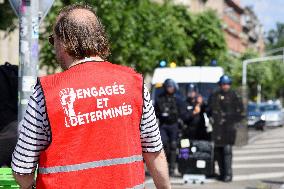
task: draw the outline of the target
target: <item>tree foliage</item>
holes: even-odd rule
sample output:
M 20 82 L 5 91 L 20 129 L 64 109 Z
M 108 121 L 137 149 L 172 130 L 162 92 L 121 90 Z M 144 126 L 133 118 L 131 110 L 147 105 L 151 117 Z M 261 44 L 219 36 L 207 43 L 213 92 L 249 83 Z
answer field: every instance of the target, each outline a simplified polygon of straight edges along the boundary
M 40 57 L 41 67 L 47 67 L 48 73 L 53 73 L 58 66 L 55 57 L 53 47 L 48 44 L 48 37 L 52 32 L 52 28 L 60 9 L 64 6 L 74 3 L 86 3 L 96 8 L 97 14 L 101 19 L 106 29 L 111 46 L 111 54 L 108 60 L 114 63 L 131 66 L 141 73 L 151 73 L 161 60 L 172 61 L 176 62 L 178 66 L 183 66 L 188 58 L 193 65 L 210 65 L 212 60 L 216 60 L 220 66 L 224 67 L 227 73 L 233 77 L 234 88 L 240 87 L 242 76 L 242 61 L 249 58 L 254 58 L 260 56 L 255 52 L 249 50 L 238 58 L 228 55 L 223 31 L 221 27 L 221 21 L 214 11 L 210 10 L 197 14 L 190 13 L 185 7 L 173 5 L 170 0 L 166 0 L 164 4 L 156 4 L 149 0 L 141 0 L 137 1 L 129 0 L 55 0 L 53 7 L 46 17 L 40 37 L 41 49 Z M 284 64 L 277 61 L 248 65 L 248 84 L 250 97 L 253 98 L 256 94 L 258 84 L 262 84 L 263 92 L 265 98 L 275 98 L 284 95 L 283 84 L 284 86 Z M 0 4 L 0 30 L 10 31 L 16 27 L 14 20 L 16 16 L 10 6 L 9 2 L 5 0 L 5 4 Z M 278 23 L 276 29 L 268 32 L 267 39 L 267 48 L 272 49 L 284 46 L 284 23 Z
M 262 89 L 262 94 L 264 99 L 274 99 L 278 98 L 282 96 L 283 98 L 284 91 L 282 90 L 284 82 L 284 65 L 282 61 L 268 61 L 264 62 L 260 62 L 251 64 L 248 65 L 247 76 L 247 83 L 249 95 L 250 99 L 256 99 L 257 91 L 257 85 L 261 85 Z M 249 49 L 238 58 L 234 58 L 228 57 L 227 61 L 231 63 L 226 63 L 224 67 L 227 73 L 232 76 L 233 80 L 233 87 L 238 89 L 241 85 L 242 81 L 242 62 L 247 59 L 255 58 L 260 57 L 258 53 L 250 49 Z
M 284 23 L 277 23 L 276 25 L 276 29 L 272 29 L 268 32 L 267 37 L 267 49 L 273 49 L 281 47 L 284 47 Z
M 98 15 L 105 26 L 110 39 L 112 53 L 108 60 L 114 63 L 126 65 L 134 67 L 138 71 L 144 73 L 151 73 L 155 67 L 157 67 L 160 60 L 165 60 L 168 62 L 174 61 L 181 66 L 185 64 L 185 60 L 189 59 L 194 63 L 201 65 L 206 65 L 210 64 L 211 60 L 220 60 L 225 56 L 226 50 L 225 42 L 219 18 L 211 11 L 195 15 L 190 14 L 185 7 L 173 5 L 171 3 L 157 4 L 147 0 L 134 1 L 130 0 L 88 0 L 83 1 L 95 7 Z M 57 0 L 46 20 L 45 32 L 40 39 L 47 39 L 48 35 L 52 30 L 52 26 L 59 9 L 63 6 L 72 3 L 77 3 L 79 0 L 69 0 L 61 1 Z M 53 51 L 46 41 L 42 41 L 41 65 L 50 67 L 51 72 L 56 66 Z
M 205 12 L 201 13 L 196 16 L 194 26 L 193 24 L 194 29 L 192 32 L 192 36 L 194 40 L 194 44 L 192 50 L 193 54 L 195 55 L 196 61 L 196 65 L 209 65 L 213 59 L 219 62 L 223 62 L 226 54 L 226 43 L 223 32 L 221 28 L 221 22 L 214 11 L 210 10 Z
M 41 32 L 40 37 L 40 43 L 41 47 L 40 56 L 40 68 L 46 67 L 46 70 L 48 74 L 54 73 L 58 66 L 58 64 L 55 57 L 55 54 L 53 46 L 50 45 L 48 41 L 49 36 L 52 34 L 53 24 L 59 12 L 63 5 L 64 4 L 60 1 L 56 0 L 53 5 L 49 13 L 48 13 L 46 18 L 45 18 L 43 26 L 45 28 L 41 29 L 45 32 Z
M 247 79 L 249 95 L 250 99 L 255 99 L 257 92 L 257 84 L 261 85 L 262 89 L 262 94 L 265 99 L 275 99 L 280 97 L 284 98 L 284 91 L 283 87 L 284 83 L 284 65 L 282 60 L 277 61 L 270 61 L 254 63 L 248 65 L 248 72 Z M 227 57 L 227 61 L 224 65 L 226 71 L 233 77 L 234 83 L 234 87 L 240 87 L 242 78 L 242 61 L 246 59 L 255 58 L 259 57 L 258 53 L 249 49 L 238 58 Z M 277 28 L 269 31 L 266 37 L 266 48 L 269 50 L 281 47 L 284 47 L 284 23 L 277 23 L 276 27 Z M 227 62 L 231 62 L 231 64 L 227 63 Z
M 13 10 L 10 5 L 9 1 L 7 0 L 2 4 L 0 4 L 0 30 L 4 30 L 8 32 L 9 32 L 16 28 L 15 20 L 16 16 Z
M 254 75 L 254 83 L 252 80 L 250 84 L 255 87 L 256 83 L 257 82 L 261 84 L 262 86 L 262 90 L 264 95 L 267 99 L 271 99 L 275 98 L 284 97 L 284 92 L 283 88 L 284 82 L 284 65 L 282 60 L 278 60 L 280 61 L 270 61 L 261 63 L 255 67 L 254 71 L 253 68 L 249 68 L 252 75 Z M 284 23 L 277 23 L 276 28 L 269 31 L 266 37 L 266 49 L 270 50 L 282 47 L 284 47 Z M 282 54 L 282 52 L 279 53 Z

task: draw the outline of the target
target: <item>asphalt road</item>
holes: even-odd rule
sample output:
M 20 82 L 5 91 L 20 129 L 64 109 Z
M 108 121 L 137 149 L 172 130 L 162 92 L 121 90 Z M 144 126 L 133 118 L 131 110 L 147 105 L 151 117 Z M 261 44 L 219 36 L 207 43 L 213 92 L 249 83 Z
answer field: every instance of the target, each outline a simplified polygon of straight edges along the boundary
M 258 131 L 251 129 L 249 131 L 249 144 L 245 146 L 241 147 L 234 147 L 233 152 L 233 169 L 234 175 L 232 183 L 224 183 L 217 181 L 213 179 L 205 181 L 205 184 L 184 184 L 182 178 L 180 177 L 171 178 L 172 188 L 175 189 L 183 189 L 187 188 L 202 189 L 280 189 L 284 189 L 284 128 L 276 128 L 274 129 L 268 129 L 264 132 Z M 146 189 L 155 189 L 152 179 L 148 178 L 146 182 Z

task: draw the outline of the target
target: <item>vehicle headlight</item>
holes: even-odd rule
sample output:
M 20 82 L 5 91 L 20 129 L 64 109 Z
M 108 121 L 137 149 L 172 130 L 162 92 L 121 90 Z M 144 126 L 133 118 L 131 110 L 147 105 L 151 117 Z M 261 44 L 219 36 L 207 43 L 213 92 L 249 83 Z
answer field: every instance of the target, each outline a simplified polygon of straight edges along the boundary
M 260 119 L 264 121 L 265 121 L 266 117 L 265 115 L 261 115 Z

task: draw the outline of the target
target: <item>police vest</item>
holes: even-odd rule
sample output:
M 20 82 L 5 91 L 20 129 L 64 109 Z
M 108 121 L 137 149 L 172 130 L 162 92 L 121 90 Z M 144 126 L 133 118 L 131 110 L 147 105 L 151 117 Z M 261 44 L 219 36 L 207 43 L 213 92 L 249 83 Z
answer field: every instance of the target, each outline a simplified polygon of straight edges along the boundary
M 85 63 L 74 66 L 64 72 L 57 74 L 40 78 L 40 82 L 42 87 L 46 103 L 46 107 L 52 135 L 52 139 L 51 143 L 47 149 L 40 154 L 39 165 L 36 187 L 40 189 L 107 189 L 144 188 L 144 167 L 142 157 L 142 150 L 140 138 L 140 122 L 142 114 L 143 99 L 142 95 L 143 87 L 143 80 L 141 75 L 134 72 L 131 68 L 115 65 L 108 62 L 85 62 Z

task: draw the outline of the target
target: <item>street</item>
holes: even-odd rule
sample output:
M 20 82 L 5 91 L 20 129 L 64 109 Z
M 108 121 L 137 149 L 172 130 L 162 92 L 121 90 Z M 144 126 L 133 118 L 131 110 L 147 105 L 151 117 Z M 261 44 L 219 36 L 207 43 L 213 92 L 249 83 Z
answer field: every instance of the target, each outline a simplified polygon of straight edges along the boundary
M 268 129 L 264 132 L 256 131 L 251 129 L 249 132 L 249 144 L 245 146 L 241 147 L 234 147 L 233 154 L 233 169 L 234 175 L 232 183 L 224 183 L 211 179 L 207 180 L 205 184 L 202 185 L 198 184 L 183 184 L 182 178 L 171 178 L 172 188 L 175 189 L 194 188 L 199 189 L 228 189 L 226 188 L 235 189 L 284 189 L 284 137 L 283 139 L 284 132 L 284 128 L 277 128 L 275 129 Z M 149 189 L 155 188 L 152 179 L 148 179 L 146 183 L 146 188 Z
M 48 189 L 61 188 L 91 189 L 95 188 L 120 189 L 131 188 L 162 189 L 284 189 L 284 10 L 284 0 L 220 0 L 141 0 L 137 1 L 109 0 L 86 1 L 78 0 L 0 0 L 0 184 L 0 188 L 44 188 Z

